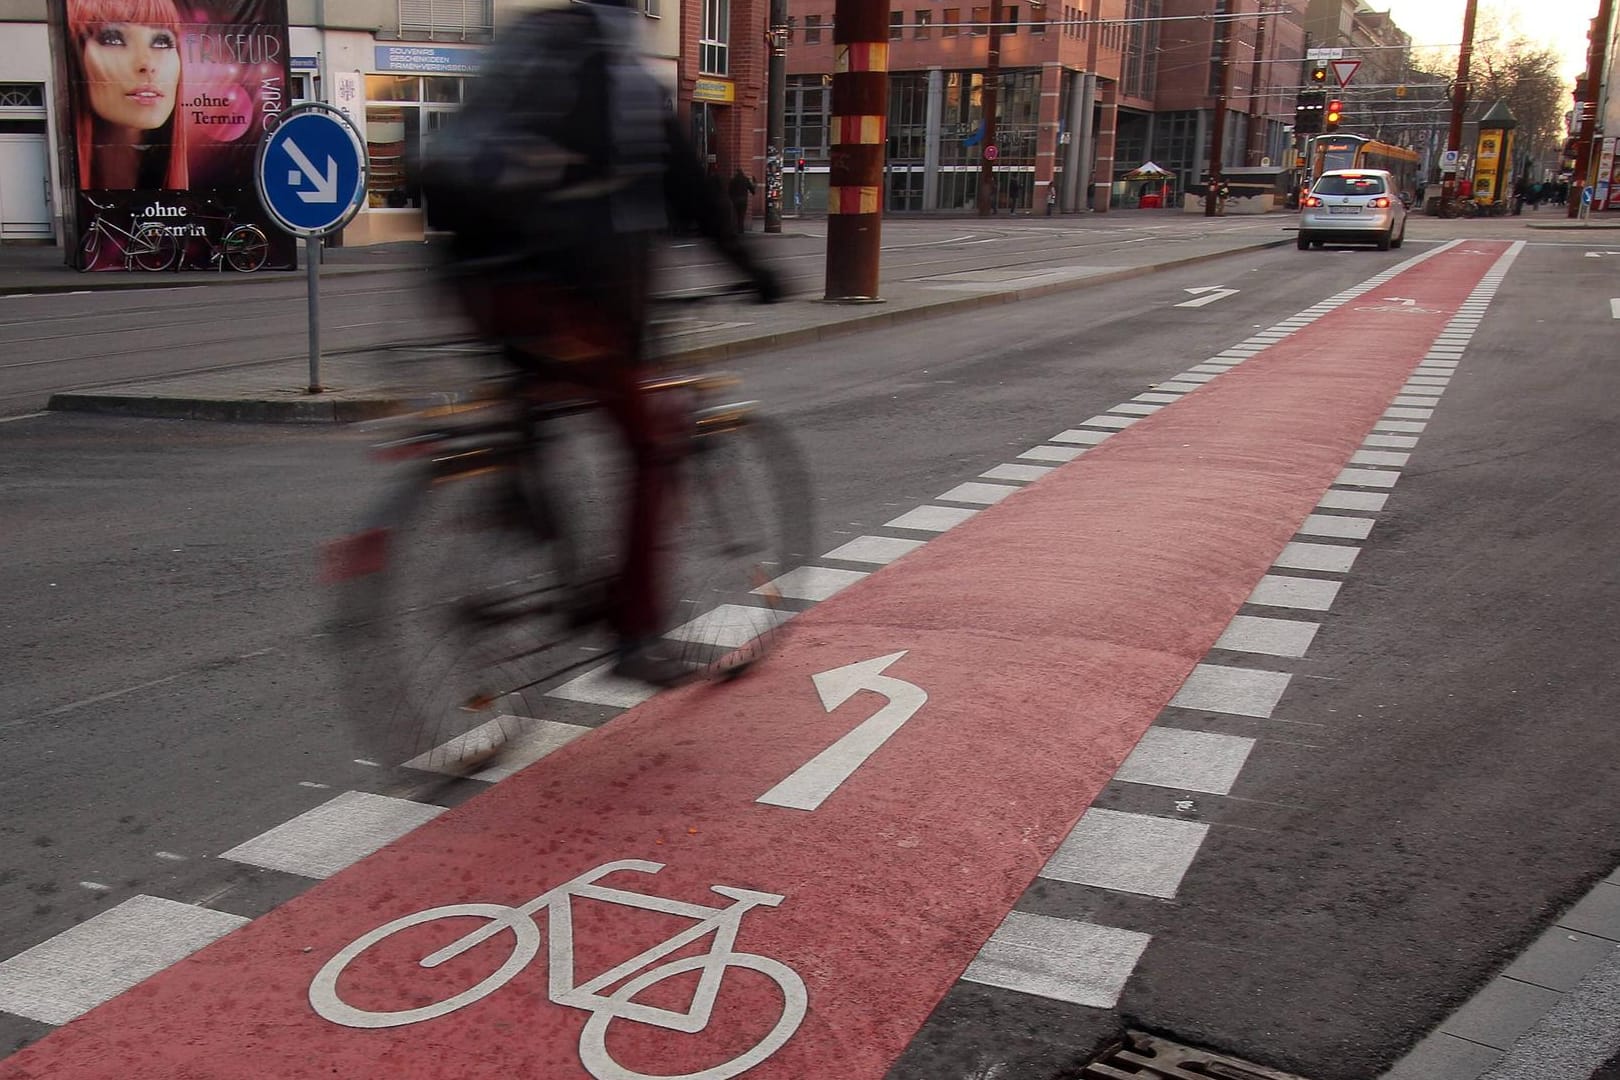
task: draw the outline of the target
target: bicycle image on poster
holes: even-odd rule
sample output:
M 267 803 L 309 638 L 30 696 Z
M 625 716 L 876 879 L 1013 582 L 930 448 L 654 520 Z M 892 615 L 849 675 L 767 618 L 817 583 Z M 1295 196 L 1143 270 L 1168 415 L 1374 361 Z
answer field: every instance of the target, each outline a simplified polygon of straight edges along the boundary
M 729 1080 L 766 1061 L 795 1035 L 808 1009 L 808 995 L 800 975 L 779 960 L 734 949 L 743 916 L 754 909 L 781 905 L 784 896 L 717 884 L 710 890 L 732 902 L 717 908 L 599 884 L 607 875 L 628 872 L 657 874 L 665 864 L 633 859 L 604 863 L 518 906 L 483 903 L 451 904 L 402 916 L 361 936 L 333 956 L 314 977 L 307 995 L 316 1013 L 334 1024 L 361 1029 L 391 1028 L 436 1020 L 481 1001 L 514 980 L 539 955 L 543 934 L 535 916 L 544 913 L 549 934 L 547 996 L 554 1003 L 590 1013 L 579 1038 L 580 1063 L 595 1080 Z M 344 1000 L 339 983 L 348 967 L 392 937 L 441 920 L 483 920 L 487 923 L 417 960 L 419 968 L 430 971 L 493 939 L 511 951 L 502 964 L 474 985 L 428 1004 L 393 1011 L 365 1009 Z M 781 1010 L 762 1037 L 731 1059 L 689 1073 L 643 1073 L 618 1062 L 608 1048 L 608 1033 L 614 1021 L 694 1035 L 709 1029 L 723 980 L 738 969 L 751 971 L 774 983 Z M 583 981 L 576 981 L 574 901 L 594 901 L 693 920 L 694 925 Z M 635 1000 L 657 984 L 695 971 L 698 976 L 690 1005 L 683 1010 Z M 658 963 L 709 937 L 709 951 Z

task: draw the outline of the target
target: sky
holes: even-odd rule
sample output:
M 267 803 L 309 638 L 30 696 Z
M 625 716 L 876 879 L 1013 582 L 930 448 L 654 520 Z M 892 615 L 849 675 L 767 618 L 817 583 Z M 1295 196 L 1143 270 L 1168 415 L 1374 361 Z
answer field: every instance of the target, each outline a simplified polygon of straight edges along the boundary
M 1477 19 L 1483 32 L 1487 12 L 1494 12 L 1502 25 L 1531 39 L 1552 46 L 1563 58 L 1559 71 L 1569 80 L 1586 70 L 1586 33 L 1591 19 L 1597 15 L 1598 0 L 1479 0 Z M 1369 0 L 1369 6 L 1378 11 L 1389 10 L 1398 26 L 1412 37 L 1414 48 L 1439 45 L 1454 52 L 1461 40 L 1465 0 Z

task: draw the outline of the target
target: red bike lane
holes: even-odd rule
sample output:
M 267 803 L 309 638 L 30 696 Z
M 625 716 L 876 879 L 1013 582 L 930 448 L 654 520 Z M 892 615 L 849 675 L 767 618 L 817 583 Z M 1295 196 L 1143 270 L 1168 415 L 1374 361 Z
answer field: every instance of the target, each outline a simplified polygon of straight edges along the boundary
M 1 1063 L 0 1078 L 508 1077 L 880 1079 L 1254 589 L 1467 295 L 1507 245 L 1474 243 L 1446 249 L 1292 335 L 795 620 L 781 650 L 737 684 L 686 688 L 649 701 Z M 735 903 L 720 929 L 595 985 L 590 980 Z M 487 926 L 497 932 L 441 964 L 431 954 Z M 393 921 L 450 904 L 459 910 L 384 934 Z M 570 906 L 529 903 L 572 882 L 580 891 Z

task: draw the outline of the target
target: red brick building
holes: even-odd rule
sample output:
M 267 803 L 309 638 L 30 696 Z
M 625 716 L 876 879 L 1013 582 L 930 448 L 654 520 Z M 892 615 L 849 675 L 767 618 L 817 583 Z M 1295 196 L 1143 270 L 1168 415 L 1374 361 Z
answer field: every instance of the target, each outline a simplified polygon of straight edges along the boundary
M 769 9 L 768 0 L 680 0 L 682 39 L 678 69 L 678 110 L 694 141 L 715 172 L 725 179 L 738 167 L 757 181 L 763 180 L 766 121 L 766 70 L 768 51 L 765 40 Z M 755 194 L 756 208 L 763 196 Z
M 1206 168 L 1222 58 L 1230 66 L 1223 168 L 1285 163 L 1304 50 L 1303 0 L 1075 0 L 1004 0 L 1000 7 L 1001 85 L 997 110 L 996 205 L 1041 213 L 1054 190 L 1059 208 L 1134 204 L 1141 189 L 1121 178 L 1150 158 L 1174 174 L 1176 194 L 1201 181 Z M 975 205 L 981 156 L 982 94 L 992 7 L 986 0 L 891 0 L 889 45 L 890 103 L 885 208 L 890 211 L 966 211 Z M 789 55 L 787 199 L 790 211 L 797 193 L 805 210 L 820 210 L 831 94 L 824 76 L 831 71 L 834 0 L 790 0 L 795 32 Z M 1084 115 L 1087 71 L 1096 73 L 1089 125 Z M 797 155 L 808 163 L 804 176 L 790 170 Z

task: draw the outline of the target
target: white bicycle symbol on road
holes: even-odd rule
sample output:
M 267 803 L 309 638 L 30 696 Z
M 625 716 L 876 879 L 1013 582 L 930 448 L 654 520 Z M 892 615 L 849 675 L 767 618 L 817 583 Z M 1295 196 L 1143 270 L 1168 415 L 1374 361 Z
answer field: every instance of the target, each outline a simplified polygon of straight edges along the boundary
M 622 870 L 656 874 L 665 864 L 641 860 L 619 860 L 603 864 L 516 907 L 472 902 L 431 908 L 393 920 L 356 939 L 325 964 L 309 986 L 309 1001 L 317 1013 L 333 1023 L 356 1028 L 387 1028 L 434 1020 L 481 1000 L 517 976 L 538 954 L 542 935 L 533 915 L 545 908 L 551 933 L 548 953 L 550 1001 L 592 1013 L 579 1037 L 581 1063 L 597 1080 L 728 1080 L 766 1060 L 794 1034 L 806 1014 L 808 1001 L 803 981 L 791 967 L 769 957 L 732 951 L 742 918 L 753 907 L 779 905 L 785 897 L 716 884 L 711 890 L 734 901 L 725 907 L 710 907 L 594 884 L 604 877 Z M 468 989 L 429 1005 L 395 1011 L 373 1011 L 355 1007 L 341 1000 L 336 986 L 345 968 L 367 950 L 395 934 L 444 918 L 486 918 L 489 923 L 419 960 L 420 968 L 433 969 L 509 929 L 513 935 L 513 953 L 498 969 Z M 748 968 L 776 982 L 783 996 L 783 1015 L 759 1043 L 731 1060 L 691 1074 L 653 1076 L 623 1067 L 609 1055 L 605 1044 L 609 1023 L 620 1018 L 683 1033 L 698 1033 L 706 1029 L 726 968 Z M 584 983 L 575 986 L 571 902 L 575 896 L 698 920 L 696 924 Z M 701 971 L 691 1007 L 684 1012 L 638 1003 L 632 999 L 658 982 L 693 971 Z M 712 932 L 715 936 L 710 952 L 647 967 Z M 600 992 L 645 967 L 643 971 L 609 994 Z

